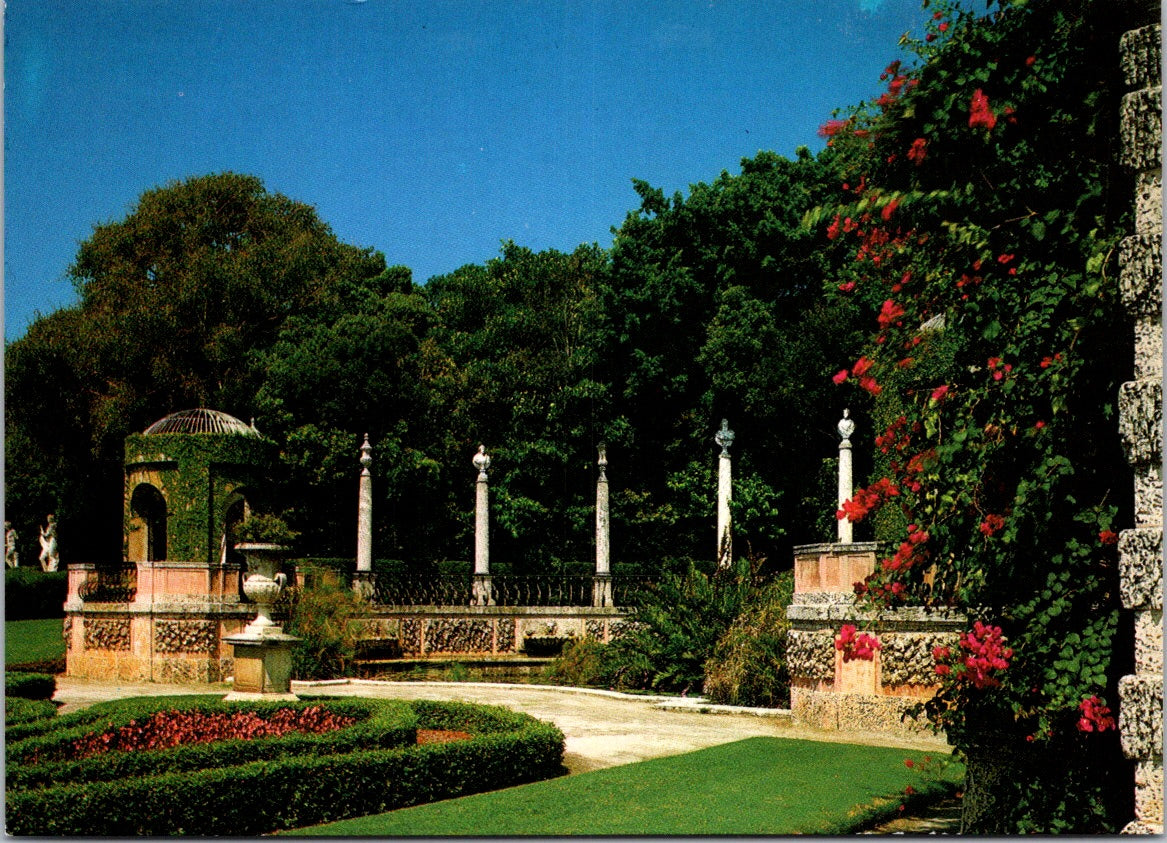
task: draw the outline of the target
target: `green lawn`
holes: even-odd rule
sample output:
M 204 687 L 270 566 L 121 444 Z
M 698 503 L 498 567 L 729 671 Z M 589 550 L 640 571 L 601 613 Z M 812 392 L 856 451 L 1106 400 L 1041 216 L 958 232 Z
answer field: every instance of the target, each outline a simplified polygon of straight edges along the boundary
M 5 664 L 10 665 L 49 661 L 65 657 L 65 644 L 62 633 L 63 629 L 63 618 L 13 621 L 5 621 Z
M 684 754 L 359 818 L 285 832 L 311 836 L 688 835 L 782 835 L 800 833 L 844 834 L 874 819 L 895 816 L 904 801 L 918 802 L 951 791 L 963 778 L 963 768 L 957 763 L 942 765 L 949 757 L 933 753 L 931 765 L 923 765 L 924 754 L 900 749 L 761 737 Z M 922 773 L 920 766 L 947 766 L 937 773 Z M 918 792 L 909 800 L 904 791 L 909 786 Z M 911 770 L 903 762 L 911 756 L 915 765 Z

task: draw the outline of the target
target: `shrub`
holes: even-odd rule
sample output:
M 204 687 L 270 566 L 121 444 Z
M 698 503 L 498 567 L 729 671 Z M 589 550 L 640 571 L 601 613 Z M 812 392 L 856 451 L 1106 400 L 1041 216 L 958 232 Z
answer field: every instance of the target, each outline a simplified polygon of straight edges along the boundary
M 544 678 L 553 684 L 585 687 L 608 685 L 614 668 L 610 646 L 593 638 L 572 639 L 564 645 L 561 653 L 544 671 Z
M 708 576 L 690 563 L 685 574 L 666 573 L 658 583 L 645 591 L 640 603 L 632 612 L 630 630 L 610 645 L 613 660 L 612 683 L 615 687 L 649 689 L 682 693 L 703 687 L 704 665 L 719 639 L 739 612 L 747 589 L 746 560 L 741 560 L 738 571 L 722 570 Z
M 44 572 L 38 569 L 22 567 L 5 570 L 5 619 L 9 621 L 64 617 L 64 606 L 67 596 L 67 571 Z
M 793 598 L 793 572 L 789 571 L 750 594 L 742 612 L 718 642 L 711 657 L 705 664 L 705 693 L 712 701 L 723 704 L 774 707 L 788 707 L 790 702 L 789 675 L 786 660 L 787 633 L 790 626 L 785 610 Z
M 47 674 L 17 672 L 11 671 L 5 673 L 5 697 L 18 697 L 33 700 L 50 700 L 54 694 L 56 689 L 55 677 Z
M 51 701 L 44 699 L 30 699 L 19 697 L 7 697 L 5 703 L 5 726 L 27 723 L 54 717 L 56 713 L 56 707 Z
M 357 644 L 356 622 L 364 613 L 367 607 L 363 600 L 342 584 L 321 581 L 312 586 L 296 590 L 292 598 L 292 609 L 287 628 L 288 633 L 302 638 L 293 648 L 293 677 L 299 679 L 328 679 L 352 675 L 355 671 Z
M 553 726 L 505 709 L 456 703 L 318 699 L 296 703 L 228 703 L 215 699 L 193 702 L 187 697 L 182 706 L 198 705 L 207 710 L 257 710 L 302 705 L 322 705 L 333 711 L 405 709 L 419 728 L 465 731 L 475 736 L 466 741 L 380 748 L 368 742 L 373 718 L 331 734 L 221 743 L 148 752 L 111 753 L 101 761 L 140 767 L 140 773 L 123 769 L 116 778 L 97 780 L 108 773 L 95 758 L 77 779 L 64 784 L 42 773 L 42 787 L 13 787 L 13 749 L 10 745 L 7 829 L 11 834 L 120 836 L 170 834 L 247 836 L 366 814 L 552 777 L 562 773 L 563 734 Z M 64 734 L 118 719 L 175 703 L 171 700 L 122 701 L 139 705 L 99 706 L 61 719 L 69 728 L 57 736 L 42 728 L 41 740 L 62 740 Z M 204 753 L 201 764 L 174 771 L 174 758 Z M 275 752 L 281 744 L 315 742 L 293 754 Z M 271 756 L 234 762 L 259 745 Z M 226 763 L 205 770 L 208 756 Z

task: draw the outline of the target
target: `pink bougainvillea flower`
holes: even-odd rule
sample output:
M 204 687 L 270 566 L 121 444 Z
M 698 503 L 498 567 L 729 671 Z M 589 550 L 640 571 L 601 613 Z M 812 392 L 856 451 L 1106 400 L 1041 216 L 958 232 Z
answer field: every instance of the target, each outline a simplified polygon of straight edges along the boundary
M 949 391 L 950 387 L 945 384 L 938 387 L 932 391 L 930 398 L 932 402 L 940 402 L 945 398 Z
M 1082 700 L 1079 706 L 1082 716 L 1078 719 L 1077 728 L 1084 732 L 1103 731 L 1116 728 L 1115 720 L 1109 707 L 1105 706 L 1095 694 Z
M 916 138 L 913 142 L 907 153 L 908 160 L 913 162 L 917 166 L 925 159 L 927 142 L 924 138 Z
M 852 281 L 847 281 L 849 282 L 842 283 L 838 285 L 838 289 L 842 292 L 847 293 L 852 292 L 856 286 L 856 282 Z
M 833 382 L 837 385 L 842 383 L 847 380 L 849 373 L 847 369 L 842 369 L 832 377 Z
M 831 138 L 847 127 L 850 122 L 850 119 L 832 119 L 820 126 L 818 130 L 818 136 L 826 138 Z
M 988 99 L 981 88 L 975 90 L 970 103 L 969 128 L 985 128 L 991 130 L 995 127 L 997 119 L 989 104 Z
M 1004 517 L 998 514 L 990 513 L 985 518 L 979 527 L 980 532 L 987 537 L 991 536 L 998 532 L 1004 527 L 1005 522 Z
M 889 221 L 894 212 L 898 207 L 900 201 L 899 197 L 895 197 L 881 210 L 881 216 L 884 221 Z
M 1031 67 L 1036 63 L 1036 58 L 1033 54 L 1026 59 L 1025 63 L 1027 67 Z

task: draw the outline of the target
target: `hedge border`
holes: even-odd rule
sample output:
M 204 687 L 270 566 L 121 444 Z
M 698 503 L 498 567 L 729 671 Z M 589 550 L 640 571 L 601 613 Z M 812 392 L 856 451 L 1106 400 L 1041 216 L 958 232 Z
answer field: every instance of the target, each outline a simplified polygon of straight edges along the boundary
M 417 717 L 405 702 L 389 700 L 329 700 L 326 706 L 333 714 L 358 718 L 358 722 L 336 731 L 320 734 L 291 733 L 284 736 L 187 745 L 145 752 L 109 752 L 78 760 L 48 760 L 26 764 L 29 755 L 44 754 L 52 756 L 66 750 L 76 737 L 125 726 L 132 720 L 166 711 L 230 711 L 249 710 L 263 713 L 290 708 L 299 710 L 323 704 L 320 700 L 304 700 L 294 703 L 263 703 L 259 706 L 232 703 L 225 707 L 221 697 L 179 697 L 194 704 L 176 705 L 174 697 L 109 703 L 109 715 L 77 725 L 66 723 L 64 728 L 18 741 L 8 752 L 7 788 L 11 790 L 50 787 L 71 783 L 86 783 L 228 767 L 258 761 L 272 761 L 305 754 L 336 754 L 372 749 L 392 749 L 416 743 Z
M 5 697 L 17 697 L 32 700 L 50 700 L 56 692 L 56 678 L 52 675 L 41 673 L 32 673 L 16 671 L 5 671 Z
M 125 836 L 185 834 L 204 836 L 249 836 L 347 818 L 563 775 L 564 736 L 558 728 L 527 715 L 497 707 L 458 703 L 419 701 L 404 704 L 416 717 L 417 728 L 465 730 L 475 736 L 464 741 L 258 761 L 214 769 L 48 787 L 32 790 L 10 790 L 7 795 L 7 830 L 10 835 Z M 301 701 L 330 707 L 355 700 L 320 697 Z M 223 703 L 246 708 L 255 703 Z M 359 699 L 359 703 L 387 702 Z
M 43 699 L 32 699 L 21 697 L 7 697 L 5 701 L 5 725 L 35 722 L 55 717 L 56 707 L 51 701 Z

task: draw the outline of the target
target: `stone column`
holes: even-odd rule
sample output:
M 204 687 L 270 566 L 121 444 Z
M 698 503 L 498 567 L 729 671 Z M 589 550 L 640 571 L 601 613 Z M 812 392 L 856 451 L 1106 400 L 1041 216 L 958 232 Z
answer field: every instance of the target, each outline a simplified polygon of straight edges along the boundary
M 360 463 L 362 467 L 359 480 L 358 530 L 357 545 L 356 568 L 353 583 L 354 590 L 362 596 L 371 597 L 373 592 L 372 557 L 372 477 L 370 468 L 372 461 L 369 438 L 366 432 L 360 451 Z
M 729 568 L 732 564 L 732 527 L 730 507 L 732 496 L 732 470 L 731 457 L 728 449 L 733 444 L 735 433 L 729 429 L 727 419 L 722 419 L 720 430 L 715 435 L 715 442 L 722 448 L 719 460 L 719 474 L 717 520 L 717 559 L 718 569 Z
M 852 498 L 853 492 L 852 447 L 850 439 L 856 425 L 849 415 L 849 409 L 844 409 L 842 418 L 836 427 L 841 439 L 838 460 L 838 485 L 837 489 L 838 509 L 842 509 L 844 503 Z M 841 544 L 849 544 L 853 542 L 853 525 L 849 519 L 843 518 L 837 520 L 837 541 Z
M 492 459 L 485 453 L 485 446 L 481 445 L 471 461 L 478 472 L 476 491 L 475 546 L 472 600 L 473 605 L 494 605 L 489 567 L 489 496 L 487 470 Z
M 1162 690 L 1163 684 L 1162 592 L 1162 357 L 1163 353 L 1161 284 L 1162 200 L 1161 153 L 1161 25 L 1153 24 L 1124 33 L 1120 41 L 1120 58 L 1127 86 L 1134 90 L 1122 99 L 1120 162 L 1136 174 L 1135 233 L 1121 242 L 1119 283 L 1123 302 L 1134 323 L 1135 345 L 1134 380 L 1122 385 L 1119 393 L 1120 429 L 1127 459 L 1134 474 L 1135 525 L 1119 533 L 1120 593 L 1124 607 L 1134 613 L 1135 673 L 1119 679 L 1119 725 L 1124 753 L 1135 762 L 1135 820 L 1124 829 L 1124 833 L 1163 834 Z M 1159 16 L 1156 7 L 1143 16 L 1149 23 Z
M 593 594 L 593 605 L 597 607 L 613 606 L 612 588 L 610 568 L 609 495 L 606 473 L 607 460 L 606 455 L 606 445 L 602 442 L 598 447 L 598 456 L 599 475 L 597 480 L 596 503 L 596 563 Z

